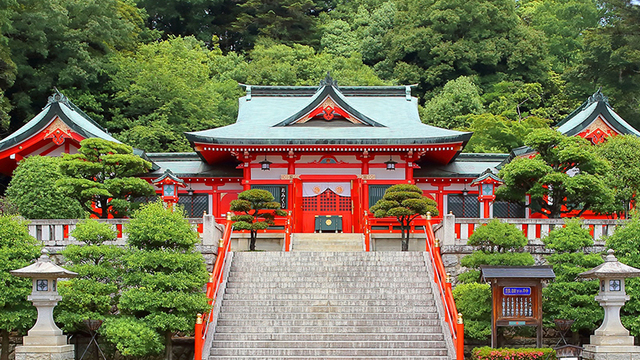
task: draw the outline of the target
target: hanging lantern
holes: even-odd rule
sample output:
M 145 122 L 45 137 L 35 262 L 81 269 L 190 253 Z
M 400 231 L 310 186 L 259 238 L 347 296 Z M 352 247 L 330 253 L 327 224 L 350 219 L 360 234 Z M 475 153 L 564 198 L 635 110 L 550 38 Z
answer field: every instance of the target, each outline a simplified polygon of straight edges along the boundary
M 390 171 L 394 171 L 396 169 L 395 166 L 398 163 L 394 161 L 393 160 L 390 154 L 390 160 L 385 162 L 386 166 L 386 170 Z
M 270 165 L 273 163 L 269 161 L 268 161 L 265 154 L 265 158 L 264 160 L 260 162 L 261 166 L 261 170 L 265 171 L 269 171 L 270 169 Z

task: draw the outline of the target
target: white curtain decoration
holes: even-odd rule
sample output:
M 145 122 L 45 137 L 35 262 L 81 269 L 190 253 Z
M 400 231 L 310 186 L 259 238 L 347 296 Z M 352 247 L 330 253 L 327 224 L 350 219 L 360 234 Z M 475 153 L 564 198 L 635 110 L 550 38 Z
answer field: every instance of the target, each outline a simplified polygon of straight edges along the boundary
M 328 189 L 332 190 L 335 193 L 340 196 L 349 197 L 351 196 L 351 186 L 349 182 L 344 183 L 303 183 L 303 197 L 311 197 L 319 195 Z

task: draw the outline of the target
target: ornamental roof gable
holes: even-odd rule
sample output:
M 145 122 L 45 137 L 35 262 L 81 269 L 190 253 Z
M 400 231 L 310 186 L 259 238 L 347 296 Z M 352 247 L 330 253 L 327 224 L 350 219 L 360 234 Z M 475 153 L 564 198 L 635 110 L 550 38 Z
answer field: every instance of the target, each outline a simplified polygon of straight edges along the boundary
M 58 146 L 63 144 L 66 139 L 70 139 L 74 133 L 83 138 L 90 138 L 94 137 L 120 143 L 119 141 L 112 137 L 108 132 L 82 111 L 59 91 L 55 88 L 55 93 L 49 97 L 48 102 L 41 112 L 16 131 L 0 141 L 0 152 L 20 144 L 38 134 L 42 134 L 44 139 L 50 139 Z
M 606 137 L 621 134 L 631 134 L 640 137 L 640 132 L 631 126 L 615 112 L 609 103 L 608 98 L 599 90 L 592 95 L 579 107 L 558 124 L 558 131 L 568 136 L 579 136 L 590 140 L 595 144 L 603 142 Z
M 315 122 L 314 126 L 323 126 L 319 123 L 336 120 L 343 120 L 355 125 L 376 126 L 384 126 L 360 112 L 341 94 L 336 81 L 329 74 L 322 80 L 316 93 L 304 107 L 275 126 L 288 126 L 300 124 L 304 124 L 308 122 Z

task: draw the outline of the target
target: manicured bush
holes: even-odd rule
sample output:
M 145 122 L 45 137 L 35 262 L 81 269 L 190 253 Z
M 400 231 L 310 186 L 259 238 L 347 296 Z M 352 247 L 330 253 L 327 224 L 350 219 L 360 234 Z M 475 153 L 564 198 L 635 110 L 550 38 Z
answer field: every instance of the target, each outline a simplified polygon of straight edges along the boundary
M 557 360 L 555 350 L 548 348 L 521 348 L 517 349 L 503 348 L 496 349 L 488 347 L 482 347 L 473 349 L 471 359 L 474 360 Z

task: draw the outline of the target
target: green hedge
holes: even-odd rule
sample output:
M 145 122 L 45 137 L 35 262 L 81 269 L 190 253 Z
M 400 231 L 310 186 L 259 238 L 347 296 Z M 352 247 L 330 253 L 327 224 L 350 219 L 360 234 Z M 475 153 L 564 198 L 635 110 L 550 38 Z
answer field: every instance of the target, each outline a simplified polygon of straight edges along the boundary
M 557 360 L 555 350 L 548 348 L 518 348 L 520 349 L 502 348 L 496 349 L 488 347 L 482 347 L 473 349 L 471 359 L 474 360 Z

